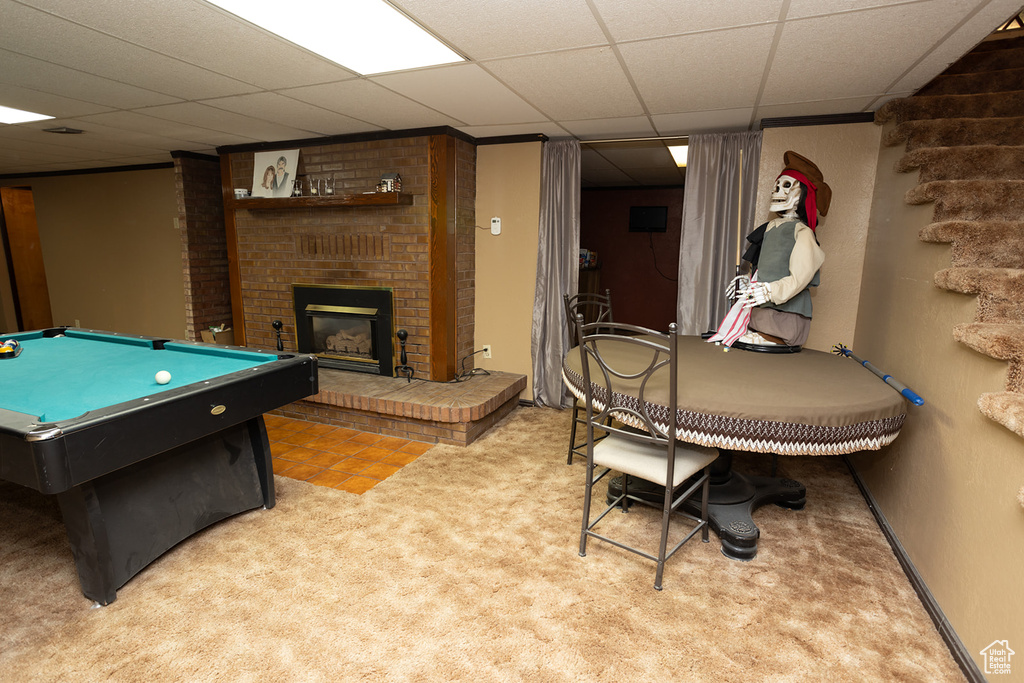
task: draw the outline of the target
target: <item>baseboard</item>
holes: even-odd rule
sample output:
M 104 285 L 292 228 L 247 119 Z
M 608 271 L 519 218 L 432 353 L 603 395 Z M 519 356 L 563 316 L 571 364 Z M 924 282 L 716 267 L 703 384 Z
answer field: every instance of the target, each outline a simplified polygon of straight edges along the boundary
M 972 683 L 986 683 L 987 680 L 946 617 L 893 530 L 868 489 L 847 456 L 842 456 L 845 462 L 881 530 L 889 543 L 898 561 L 954 659 L 967 679 Z

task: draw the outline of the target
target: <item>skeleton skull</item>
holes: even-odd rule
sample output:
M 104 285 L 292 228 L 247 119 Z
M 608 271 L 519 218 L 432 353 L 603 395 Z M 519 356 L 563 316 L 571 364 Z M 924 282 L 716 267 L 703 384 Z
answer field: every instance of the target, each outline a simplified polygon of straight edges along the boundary
M 777 179 L 771 198 L 770 211 L 788 217 L 796 217 L 796 208 L 803 195 L 801 183 L 793 177 L 783 174 Z

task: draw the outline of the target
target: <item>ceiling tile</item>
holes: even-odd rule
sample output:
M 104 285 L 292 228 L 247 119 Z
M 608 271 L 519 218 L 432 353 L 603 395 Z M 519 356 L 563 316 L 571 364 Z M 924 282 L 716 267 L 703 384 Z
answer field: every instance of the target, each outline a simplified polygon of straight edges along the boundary
M 12 85 L 3 82 L 3 73 L 0 71 L 0 105 L 51 116 L 57 118 L 108 111 L 108 107 L 75 100 Z
M 790 0 L 786 19 L 803 18 L 850 12 L 855 11 L 901 5 L 914 5 L 914 10 L 923 18 L 930 14 L 941 13 L 958 13 L 971 8 L 978 4 L 978 0 L 794 0 Z
M 152 116 L 221 132 L 234 134 L 261 141 L 268 141 L 298 139 L 309 137 L 309 131 L 226 111 L 194 102 L 183 103 L 143 109 L 139 112 Z
M 356 79 L 343 82 L 287 89 L 279 91 L 283 95 L 367 122 L 369 128 L 398 129 L 448 125 L 457 126 L 460 122 L 364 79 Z
M 738 109 L 690 112 L 675 114 L 656 115 L 652 117 L 654 124 L 660 135 L 683 135 L 692 133 L 711 132 L 728 132 L 748 129 L 753 112 L 753 108 L 736 108 Z
M 581 174 L 581 180 L 584 186 L 631 186 L 638 185 L 638 183 L 621 170 L 612 168 L 608 169 L 596 169 L 585 174 Z
M 942 13 L 921 15 L 921 8 L 913 5 L 900 5 L 796 21 L 787 22 L 772 64 L 760 104 L 778 104 L 797 101 L 813 101 L 824 99 L 821 94 L 828 93 L 830 99 L 881 94 L 902 75 L 907 65 L 907 54 L 926 54 L 956 23 L 955 15 Z M 870 68 L 849 69 L 851 64 L 870 65 Z
M 597 147 L 599 153 L 618 168 L 626 170 L 655 167 L 672 163 L 672 158 L 664 143 L 659 141 L 603 144 Z
M 283 121 L 296 128 L 322 135 L 338 135 L 366 131 L 368 127 L 366 123 L 311 104 L 270 92 L 252 94 L 206 100 L 201 104 L 268 121 Z
M 0 44 L 7 50 L 128 84 L 184 99 L 195 99 L 254 91 L 253 86 L 151 51 L 85 27 L 15 3 L 6 3 L 3 10 L 4 21 L 0 23 Z
M 506 0 L 498 2 L 470 2 L 466 0 L 395 0 L 392 4 L 396 5 L 458 51 L 475 60 L 483 60 L 548 51 L 607 44 L 606 39 L 585 0 Z
M 957 32 L 958 41 L 947 40 L 942 42 L 926 55 L 916 64 L 910 65 L 890 90 L 896 91 L 916 91 L 925 85 L 939 73 L 962 56 L 964 41 L 969 47 L 977 44 L 992 32 L 992 28 L 1003 23 L 1019 9 L 1019 0 L 995 0 L 982 6 L 975 15 L 969 18 Z
M 647 116 L 635 116 L 610 119 L 602 119 L 571 121 L 563 121 L 562 125 L 571 133 L 582 140 L 595 139 L 649 137 L 658 135 Z
M 688 35 L 621 45 L 620 50 L 626 64 L 650 113 L 659 114 L 710 109 L 726 109 L 750 104 L 756 98 L 775 31 L 775 25 L 759 26 Z
M 592 170 L 602 170 L 602 171 L 615 169 L 614 165 L 598 151 L 599 147 L 592 147 L 585 145 L 581 145 L 581 161 L 586 167 Z
M 451 66 L 373 77 L 372 81 L 463 122 L 467 125 L 487 125 L 538 122 L 547 120 L 543 115 L 477 65 L 462 64 Z
M 93 125 L 155 135 L 162 137 L 185 141 L 206 146 L 214 146 L 240 144 L 256 141 L 255 138 L 241 136 L 147 115 L 135 112 L 120 111 L 81 117 L 74 120 L 78 123 L 73 126 L 87 129 Z
M 29 4 L 61 17 L 150 50 L 265 89 L 274 89 L 354 78 L 356 74 L 324 58 L 314 54 L 205 2 L 132 2 L 131 12 L 126 12 L 124 0 L 27 0 Z
M 39 59 L 0 49 L 0 83 L 58 96 L 61 103 L 59 111 L 41 112 L 56 116 L 76 115 L 113 108 L 129 108 L 174 103 L 180 99 L 142 88 L 99 77 L 74 68 L 65 67 Z M 8 87 L 4 87 L 5 105 Z
M 605 118 L 641 115 L 643 111 L 611 48 L 592 48 L 492 61 L 485 64 L 487 68 L 528 102 L 551 118 L 571 120 Z
M 27 128 L 17 127 L 21 129 L 16 136 L 3 136 L 5 146 L 14 145 L 16 141 L 37 146 L 52 154 L 64 155 L 70 158 L 108 158 L 114 156 L 125 156 L 152 153 L 154 149 L 130 143 L 120 139 L 112 140 L 88 134 L 74 135 L 63 135 L 43 132 L 42 128 Z
M 592 0 L 599 14 L 615 41 L 627 41 L 774 22 L 778 21 L 784 0 L 732 0 L 725 2 L 718 0 L 688 0 L 682 7 L 678 0 L 646 0 L 640 9 L 637 4 L 618 0 Z
M 672 165 L 665 165 L 657 168 L 628 169 L 627 172 L 634 180 L 643 185 L 654 186 L 662 186 L 683 185 L 686 172 Z

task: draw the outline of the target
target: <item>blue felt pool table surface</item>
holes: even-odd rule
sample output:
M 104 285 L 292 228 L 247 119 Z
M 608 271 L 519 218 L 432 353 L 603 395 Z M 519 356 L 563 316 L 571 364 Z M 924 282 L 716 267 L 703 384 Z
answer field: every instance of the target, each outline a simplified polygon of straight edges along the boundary
M 151 396 L 188 385 L 256 367 L 276 359 L 275 355 L 236 348 L 206 346 L 182 342 L 167 342 L 155 349 L 151 339 L 107 334 L 69 328 L 63 336 L 45 336 L 40 332 L 3 335 L 0 341 L 15 339 L 22 345 L 19 356 L 0 360 L 0 408 L 34 416 L 40 423 L 73 419 L 89 411 Z M 170 383 L 159 385 L 154 377 L 161 369 L 171 374 Z

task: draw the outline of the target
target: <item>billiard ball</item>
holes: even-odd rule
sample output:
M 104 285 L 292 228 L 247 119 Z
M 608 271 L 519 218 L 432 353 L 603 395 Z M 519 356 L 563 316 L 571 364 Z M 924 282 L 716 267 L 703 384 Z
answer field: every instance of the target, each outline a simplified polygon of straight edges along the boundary
M 155 376 L 155 380 L 157 384 L 164 385 L 170 382 L 171 378 L 171 375 L 168 371 L 162 370 L 157 372 Z

